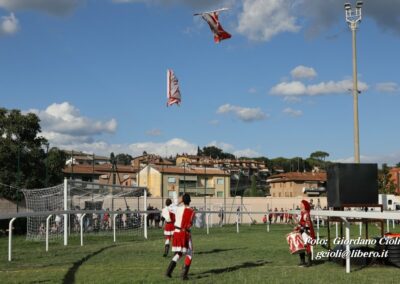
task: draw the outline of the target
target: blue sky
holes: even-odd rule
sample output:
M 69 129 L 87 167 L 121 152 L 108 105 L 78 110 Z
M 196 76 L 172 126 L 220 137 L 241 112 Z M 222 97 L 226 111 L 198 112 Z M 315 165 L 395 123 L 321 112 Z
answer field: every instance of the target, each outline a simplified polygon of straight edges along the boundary
M 41 117 L 43 134 L 53 146 L 106 154 L 112 151 L 139 154 L 144 150 L 164 155 L 179 152 L 193 152 L 198 146 L 215 145 L 237 155 L 277 157 L 309 156 L 312 151 L 321 150 L 328 152 L 333 160 L 351 161 L 353 154 L 353 100 L 348 90 L 351 86 L 351 34 L 344 20 L 343 2 L 339 1 L 283 0 L 158 1 L 124 0 L 61 0 L 56 3 L 49 0 L 0 0 L 0 90 L 1 106 L 35 112 Z M 399 120 L 400 80 L 397 70 L 400 62 L 398 55 L 400 40 L 400 2 L 367 0 L 364 4 L 364 16 L 357 35 L 360 100 L 360 137 L 362 161 L 394 164 L 400 162 L 399 133 L 396 126 Z M 232 34 L 231 39 L 215 44 L 208 26 L 201 19 L 191 16 L 195 12 L 228 5 L 232 9 L 219 15 L 224 28 Z M 166 68 L 172 68 L 179 79 L 182 96 L 182 106 L 166 107 Z

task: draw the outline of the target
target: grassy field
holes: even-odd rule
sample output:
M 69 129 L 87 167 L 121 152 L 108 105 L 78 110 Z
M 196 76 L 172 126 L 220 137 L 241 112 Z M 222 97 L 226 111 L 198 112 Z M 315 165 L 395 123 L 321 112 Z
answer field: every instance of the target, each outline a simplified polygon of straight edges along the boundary
M 291 227 L 286 225 L 271 225 L 271 231 L 267 233 L 265 225 L 242 226 L 238 235 L 234 226 L 210 229 L 210 235 L 206 235 L 205 230 L 193 230 L 194 256 L 189 276 L 194 283 L 329 283 L 333 282 L 344 283 L 398 283 L 400 278 L 400 268 L 375 264 L 365 267 L 353 267 L 352 273 L 346 274 L 343 266 L 327 261 L 318 261 L 316 265 L 309 268 L 297 267 L 298 256 L 290 255 L 284 236 L 290 231 Z M 175 270 L 172 279 L 165 278 L 164 274 L 170 260 L 162 257 L 163 243 L 161 230 L 149 230 L 149 240 L 132 239 L 132 237 L 120 237 L 116 243 L 112 243 L 112 237 L 98 236 L 85 237 L 85 245 L 80 248 L 78 237 L 71 237 L 69 246 L 65 247 L 59 242 L 50 244 L 49 253 L 45 252 L 43 243 L 25 241 L 23 237 L 16 237 L 14 242 L 13 261 L 7 262 L 7 238 L 0 238 L 0 283 L 163 283 L 179 283 L 182 260 Z M 323 229 L 321 238 L 327 235 Z M 358 232 L 358 228 L 353 228 L 352 232 Z M 376 233 L 377 229 L 370 229 Z

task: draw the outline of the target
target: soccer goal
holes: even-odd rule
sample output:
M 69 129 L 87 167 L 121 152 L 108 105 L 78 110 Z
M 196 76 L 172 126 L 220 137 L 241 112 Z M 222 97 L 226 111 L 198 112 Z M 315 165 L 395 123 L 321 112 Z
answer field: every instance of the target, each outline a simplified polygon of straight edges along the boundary
M 43 240 L 45 237 L 47 223 L 49 227 L 49 239 L 60 238 L 66 235 L 76 234 L 82 231 L 86 234 L 108 234 L 115 233 L 115 229 L 119 235 L 123 234 L 137 236 L 143 236 L 144 220 L 144 216 L 139 211 L 144 209 L 147 205 L 144 196 L 145 188 L 93 183 L 76 180 L 65 180 L 64 184 L 49 188 L 37 189 L 27 189 L 23 190 L 25 197 L 28 212 L 49 212 L 48 216 L 32 217 L 28 217 L 27 222 L 27 240 Z M 59 214 L 62 210 L 70 211 L 70 214 Z M 65 222 L 68 226 L 63 226 Z
M 64 185 L 61 184 L 53 187 L 40 189 L 23 189 L 22 191 L 25 197 L 26 204 L 26 208 L 28 212 L 62 211 L 64 207 Z M 47 216 L 32 216 L 27 218 L 27 240 L 41 240 L 45 238 L 46 230 L 46 222 Z M 64 229 L 64 221 L 61 215 L 55 214 L 51 215 L 49 220 L 51 236 L 53 238 L 61 237 Z

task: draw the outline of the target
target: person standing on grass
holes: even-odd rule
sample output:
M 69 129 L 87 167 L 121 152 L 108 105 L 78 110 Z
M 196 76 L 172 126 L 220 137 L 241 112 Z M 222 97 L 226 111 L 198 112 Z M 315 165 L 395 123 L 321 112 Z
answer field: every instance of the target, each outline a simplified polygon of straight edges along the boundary
M 310 239 L 315 239 L 315 234 L 311 218 L 310 213 L 311 208 L 310 203 L 303 199 L 300 204 L 300 208 L 301 212 L 298 224 L 295 228 L 295 230 L 300 232 L 305 245 L 306 251 L 299 254 L 300 260 L 299 266 L 308 267 L 312 265 L 311 254 L 311 250 Z M 308 263 L 306 263 L 305 258 L 307 252 Z
M 188 280 L 188 274 L 192 259 L 193 250 L 191 236 L 191 229 L 195 212 L 190 206 L 191 199 L 189 194 L 185 193 L 179 198 L 179 205 L 176 209 L 175 218 L 175 230 L 173 236 L 173 243 L 172 250 L 175 254 L 170 263 L 168 267 L 166 272 L 166 276 L 171 278 L 173 270 L 174 270 L 179 259 L 185 254 L 184 266 L 182 274 L 182 280 Z
M 270 226 L 272 223 L 273 218 L 272 209 L 269 209 L 268 218 Z
M 163 258 L 167 256 L 169 251 L 171 239 L 174 233 L 175 227 L 174 225 L 175 221 L 175 213 L 174 215 L 175 209 L 170 198 L 167 198 L 165 204 L 167 206 L 162 209 L 162 218 L 164 221 L 164 230 L 165 242 Z
M 278 216 L 279 216 L 278 210 L 279 209 L 275 208 L 274 213 L 274 223 L 277 223 Z

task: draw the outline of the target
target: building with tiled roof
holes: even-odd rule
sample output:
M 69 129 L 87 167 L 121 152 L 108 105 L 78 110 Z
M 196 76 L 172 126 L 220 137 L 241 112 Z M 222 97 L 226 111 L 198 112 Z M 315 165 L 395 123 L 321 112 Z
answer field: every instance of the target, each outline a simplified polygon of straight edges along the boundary
M 76 165 L 74 164 L 66 165 L 63 171 L 65 177 L 77 180 L 99 183 L 104 184 L 112 184 L 128 186 L 132 186 L 136 184 L 136 178 L 137 170 L 132 166 L 117 165 L 113 170 L 112 164 L 108 163 L 109 164 L 92 165 L 82 164 Z
M 144 153 L 143 155 L 135 157 L 132 159 L 131 164 L 134 168 L 138 169 L 140 168 L 141 169 L 145 167 L 150 164 L 161 165 L 172 165 L 174 164 L 170 161 L 158 155 Z
M 221 169 L 204 167 L 185 166 L 181 167 L 177 166 L 171 166 L 149 165 L 141 170 L 138 176 L 138 186 L 147 187 L 153 197 L 171 197 L 173 192 L 180 193 L 186 192 L 191 194 L 193 196 L 201 196 L 230 197 L 230 173 Z
M 289 172 L 287 173 L 283 173 L 270 176 L 267 180 L 270 188 L 270 195 L 273 197 L 295 197 L 302 196 L 319 195 L 325 191 L 327 176 L 325 172 Z
M 391 179 L 395 185 L 396 189 L 396 194 L 400 194 L 400 167 L 394 167 L 389 170 L 390 176 L 391 174 Z

